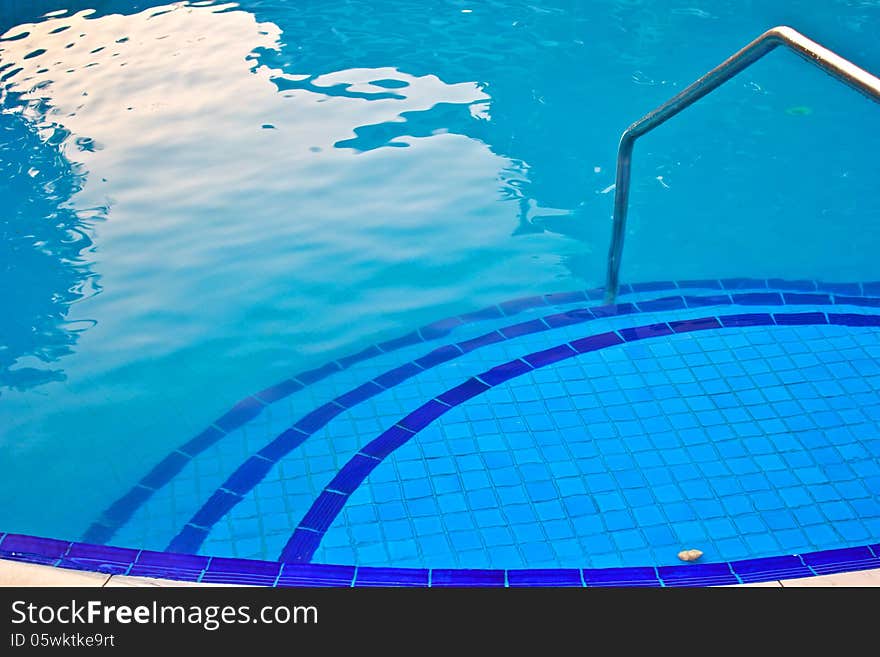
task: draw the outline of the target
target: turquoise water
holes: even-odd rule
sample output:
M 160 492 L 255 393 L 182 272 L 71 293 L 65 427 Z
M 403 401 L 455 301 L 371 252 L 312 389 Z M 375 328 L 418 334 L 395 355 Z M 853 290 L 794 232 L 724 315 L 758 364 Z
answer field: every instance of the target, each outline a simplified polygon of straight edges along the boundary
M 880 2 L 622 2 L 289 2 L 193 3 L 0 0 L 0 264 L 0 500 L 0 529 L 74 539 L 154 465 L 242 398 L 289 376 L 431 322 L 516 297 L 601 285 L 609 233 L 616 142 L 623 128 L 771 25 L 788 23 L 868 69 L 880 72 Z M 879 280 L 878 108 L 785 52 L 777 52 L 637 146 L 623 281 L 645 281 L 743 276 L 838 281 Z M 133 526 L 130 541 L 167 540 L 165 512 Z M 282 538 L 237 551 L 216 536 L 214 550 L 275 558 Z M 208 474 L 220 482 L 248 453 L 233 452 Z M 281 529 L 279 538 L 291 532 L 309 504 L 302 500 Z M 181 508 L 178 526 L 199 506 Z

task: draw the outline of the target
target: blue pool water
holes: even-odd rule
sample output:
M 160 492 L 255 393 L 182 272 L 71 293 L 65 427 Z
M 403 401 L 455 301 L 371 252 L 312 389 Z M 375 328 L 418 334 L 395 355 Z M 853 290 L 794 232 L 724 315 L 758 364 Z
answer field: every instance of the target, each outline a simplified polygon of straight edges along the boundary
M 0 531 L 200 554 L 360 565 L 483 568 L 599 567 L 676 564 L 678 549 L 696 547 L 712 562 L 865 545 L 880 538 L 880 330 L 871 320 L 880 314 L 880 200 L 877 196 L 880 109 L 784 51 L 775 53 L 637 145 L 623 281 L 647 284 L 621 296 L 636 312 L 594 313 L 601 296 L 581 293 L 603 283 L 617 140 L 622 129 L 770 26 L 788 23 L 873 72 L 880 71 L 880 2 L 685 2 L 668 6 L 633 0 L 569 2 L 212 2 L 0 0 L 0 500 Z M 771 317 L 763 323 L 664 333 L 575 355 L 567 345 L 590 336 L 648 325 L 743 314 Z M 479 375 L 509 361 L 526 364 L 516 377 L 492 384 Z M 571 357 L 536 368 L 527 356 L 559 347 Z M 477 376 L 474 397 L 442 396 Z M 775 317 L 808 313 L 800 324 Z

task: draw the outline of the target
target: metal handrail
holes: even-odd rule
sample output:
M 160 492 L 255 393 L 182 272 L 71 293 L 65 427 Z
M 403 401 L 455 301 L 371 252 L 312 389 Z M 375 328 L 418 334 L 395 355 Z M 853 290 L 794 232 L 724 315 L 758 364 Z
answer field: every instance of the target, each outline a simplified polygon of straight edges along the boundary
M 847 84 L 874 101 L 880 102 L 880 79 L 817 43 L 790 27 L 778 26 L 767 31 L 665 103 L 646 115 L 626 129 L 621 136 L 618 154 L 612 236 L 608 257 L 605 302 L 610 304 L 615 302 L 619 285 L 619 275 L 625 231 L 631 173 L 631 160 L 635 139 L 665 122 L 705 96 L 782 44 L 817 66 L 836 79 Z

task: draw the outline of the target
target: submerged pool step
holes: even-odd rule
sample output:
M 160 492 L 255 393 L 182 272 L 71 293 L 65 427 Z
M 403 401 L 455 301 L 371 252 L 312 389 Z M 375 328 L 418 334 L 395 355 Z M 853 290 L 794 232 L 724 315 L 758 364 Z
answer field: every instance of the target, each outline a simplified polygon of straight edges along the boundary
M 387 389 L 376 382 L 383 374 L 375 374 L 372 382 L 362 383 L 337 396 L 333 413 L 318 410 L 317 415 L 307 413 L 301 417 L 310 417 L 317 420 L 317 425 L 310 420 L 309 429 L 315 429 L 322 419 L 328 419 L 319 441 L 333 439 L 326 435 L 326 431 L 344 421 L 351 424 L 351 420 L 346 420 L 349 414 L 361 411 L 365 401 L 375 396 L 399 390 L 405 390 L 411 380 L 421 387 L 420 381 L 434 371 L 438 373 L 447 372 L 453 375 L 462 371 L 462 364 L 472 367 L 481 364 L 483 360 L 469 361 L 472 355 L 489 355 L 489 351 L 512 347 L 525 340 L 535 339 L 542 340 L 541 336 L 565 330 L 570 331 L 584 330 L 582 326 L 585 322 L 617 322 L 616 329 L 621 336 L 630 331 L 627 335 L 632 336 L 633 324 L 637 322 L 638 316 L 655 316 L 669 320 L 668 316 L 683 312 L 698 319 L 695 315 L 701 310 L 711 306 L 706 304 L 721 306 L 732 306 L 739 305 L 753 307 L 757 312 L 765 309 L 755 304 L 772 300 L 783 306 L 799 306 L 799 313 L 785 312 L 785 317 L 800 315 L 805 316 L 800 320 L 796 318 L 790 321 L 807 321 L 810 313 L 818 312 L 809 307 L 811 301 L 829 301 L 829 310 L 844 302 L 851 310 L 856 306 L 869 310 L 878 307 L 880 299 L 864 296 L 853 296 L 853 292 L 873 292 L 875 287 L 880 291 L 880 285 L 872 284 L 860 285 L 826 284 L 797 281 L 789 283 L 775 281 L 778 285 L 776 289 L 770 289 L 770 281 L 753 281 L 745 279 L 736 280 L 707 282 L 703 281 L 695 283 L 696 289 L 692 290 L 683 285 L 674 283 L 644 286 L 651 289 L 644 291 L 627 291 L 632 295 L 632 300 L 613 308 L 597 306 L 582 306 L 547 314 L 546 299 L 554 298 L 551 294 L 546 297 L 536 297 L 544 300 L 543 305 L 533 301 L 497 305 L 497 312 L 479 314 L 486 319 L 479 319 L 477 324 L 493 323 L 495 327 L 483 335 L 498 335 L 497 339 L 487 340 L 475 349 L 462 349 L 459 343 L 453 342 L 443 345 L 418 343 L 415 350 L 412 345 L 404 348 L 414 355 L 411 361 L 417 364 L 411 376 L 401 378 Z M 307 431 L 302 431 L 304 438 L 289 442 L 279 449 L 268 449 L 269 444 L 278 444 L 275 437 L 270 436 L 265 439 L 261 447 L 254 446 L 252 454 L 259 452 L 273 462 L 287 463 L 289 458 L 285 456 L 289 451 L 288 447 L 298 450 L 300 445 L 307 449 L 313 440 L 318 439 L 314 434 L 310 439 Z M 208 548 L 214 549 L 223 544 L 211 539 L 210 527 L 194 525 L 193 530 L 185 530 L 193 534 L 185 539 L 190 542 L 179 544 L 195 551 L 202 539 L 209 538 Z M 871 323 L 874 318 L 860 319 L 866 313 L 853 313 L 835 312 L 825 316 L 833 316 L 833 321 L 852 326 L 854 322 Z M 236 499 L 231 501 L 247 500 L 247 515 L 253 514 L 253 505 L 257 499 L 250 491 L 236 485 L 233 486 Z M 262 467 L 255 477 L 247 471 L 236 475 L 230 471 L 228 478 L 260 486 L 259 480 L 264 473 Z M 737 323 L 742 326 L 742 322 L 753 321 L 747 318 L 752 315 L 762 315 L 758 312 L 726 314 L 725 326 L 732 326 Z M 312 495 L 312 502 L 322 486 L 326 486 L 335 475 L 332 470 L 327 470 L 327 477 L 317 490 L 308 489 L 297 495 L 295 499 L 304 501 L 308 495 Z M 288 511 L 288 523 L 297 521 L 304 516 L 309 502 L 304 505 Z M 523 314 L 531 314 L 533 318 L 511 324 L 506 313 Z M 674 323 L 680 320 L 673 319 L 664 323 L 642 324 L 640 331 L 651 331 L 650 326 L 666 325 L 671 332 Z M 331 367 L 314 370 L 325 372 L 325 378 L 338 376 L 345 368 Z M 450 332 L 461 331 L 466 324 L 459 322 L 443 324 Z M 491 378 L 490 371 L 499 365 L 491 362 L 489 369 L 475 369 L 470 372 L 473 376 L 483 371 Z M 95 525 L 104 533 L 97 535 L 106 540 L 113 528 L 108 526 Z M 464 340 L 471 344 L 480 337 L 478 325 L 474 325 L 470 334 L 478 333 L 475 337 L 468 337 Z M 303 453 L 295 460 L 308 466 L 310 459 L 308 454 Z M 146 501 L 139 498 L 131 502 L 133 512 Z M 238 522 L 234 517 L 238 510 L 234 509 L 226 522 L 232 522 L 232 528 Z M 505 322 L 508 327 L 520 326 L 524 325 L 535 330 L 525 330 L 521 329 L 505 330 Z M 229 546 L 235 541 L 235 531 L 225 539 Z M 279 526 L 272 541 L 278 543 L 282 530 Z M 358 361 L 363 369 L 369 362 L 369 358 Z M 369 435 L 355 434 L 361 436 L 364 444 L 369 441 Z M 429 349 L 427 354 L 418 355 L 418 349 Z M 200 516 L 213 519 L 217 514 L 210 513 Z M 658 297 L 657 292 L 668 291 L 673 293 Z M 684 320 L 680 327 L 688 327 L 691 320 Z M 201 452 L 202 456 L 195 455 L 193 460 L 204 458 L 208 454 Z M 597 296 L 595 292 L 590 293 L 584 292 L 583 297 Z M 581 296 L 576 294 L 566 298 L 578 300 Z M 195 505 L 192 509 L 194 517 L 199 514 Z M 176 499 L 171 501 L 179 502 L 185 507 L 185 500 Z M 152 515 L 161 514 L 161 509 L 157 507 Z M 246 422 L 241 430 L 247 430 L 250 423 Z M 398 377 L 382 379 L 388 383 Z M 336 464 L 336 471 L 340 470 L 342 462 Z M 434 381 L 435 387 L 443 381 Z M 339 414 L 335 412 L 337 406 L 341 409 Z M 343 412 L 343 406 L 352 410 Z M 128 529 L 137 529 L 130 523 Z M 397 370 L 407 365 L 397 365 Z M 131 532 L 127 536 L 134 536 L 136 532 Z M 249 466 L 244 465 L 245 470 L 250 470 Z M 670 309 L 663 311 L 663 306 Z M 762 313 L 769 316 L 773 313 Z M 674 303 L 676 308 L 671 308 Z M 377 349 L 376 353 L 382 352 Z M 377 357 L 374 352 L 373 358 Z

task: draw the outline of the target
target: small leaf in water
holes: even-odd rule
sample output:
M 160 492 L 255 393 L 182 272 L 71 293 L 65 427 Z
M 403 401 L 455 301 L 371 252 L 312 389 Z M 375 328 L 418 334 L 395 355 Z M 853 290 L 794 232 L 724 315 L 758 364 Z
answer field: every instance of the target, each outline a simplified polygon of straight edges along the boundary
M 805 106 L 795 106 L 789 108 L 785 110 L 786 114 L 793 116 L 810 116 L 813 112 L 812 108 Z

